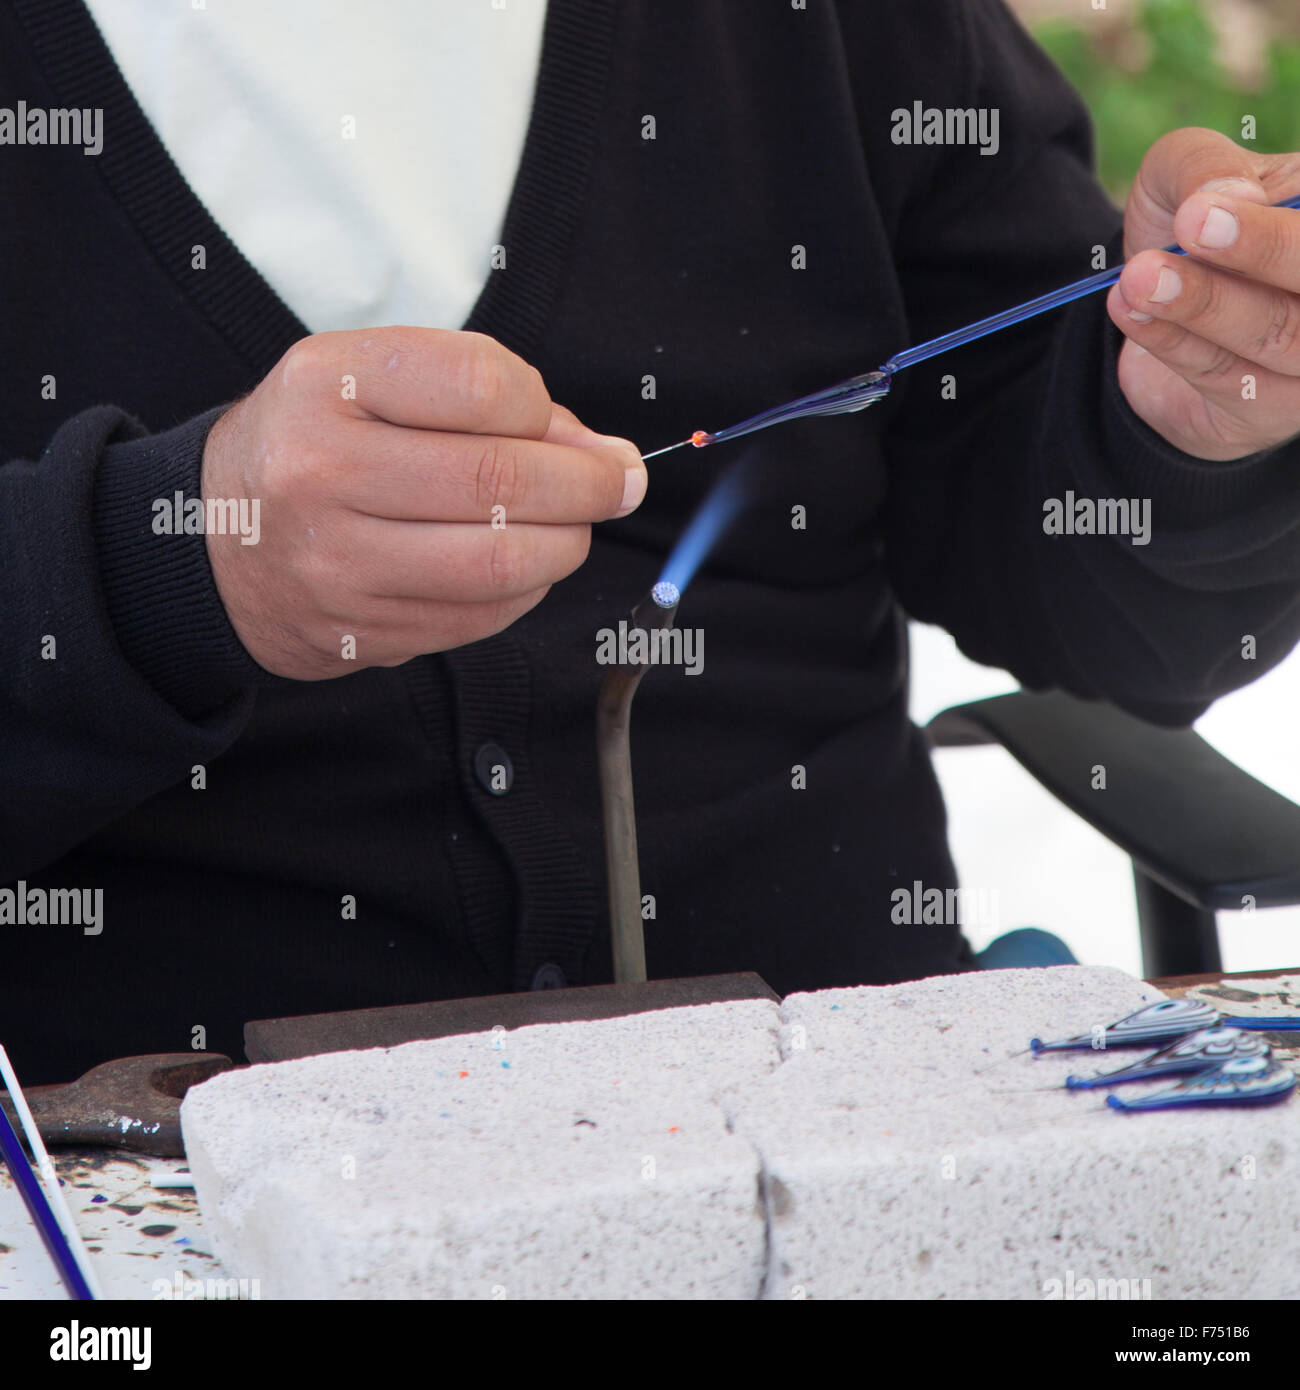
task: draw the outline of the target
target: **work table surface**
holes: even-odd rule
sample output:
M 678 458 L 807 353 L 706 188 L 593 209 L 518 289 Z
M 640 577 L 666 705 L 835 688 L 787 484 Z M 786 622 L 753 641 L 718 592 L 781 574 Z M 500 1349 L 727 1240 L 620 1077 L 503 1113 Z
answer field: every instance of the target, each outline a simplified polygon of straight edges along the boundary
M 229 1278 L 208 1247 L 193 1189 L 154 1189 L 153 1178 L 184 1169 L 184 1160 L 149 1157 L 105 1148 L 50 1150 L 69 1205 L 107 1299 L 149 1299 L 167 1298 L 161 1287 L 165 1281 L 172 1298 L 196 1296 L 195 1283 L 202 1283 L 204 1296 L 222 1297 L 222 1290 L 208 1283 Z M 64 1297 L 62 1285 L 6 1169 L 0 1172 L 0 1299 L 51 1299 Z

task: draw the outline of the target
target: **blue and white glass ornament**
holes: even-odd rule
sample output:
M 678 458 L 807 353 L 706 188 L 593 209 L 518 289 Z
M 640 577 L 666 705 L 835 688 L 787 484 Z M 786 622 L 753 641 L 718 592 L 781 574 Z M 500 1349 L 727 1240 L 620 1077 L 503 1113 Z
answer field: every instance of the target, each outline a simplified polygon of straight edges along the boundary
M 1107 1106 L 1120 1111 L 1147 1111 L 1210 1105 L 1263 1105 L 1283 1101 L 1295 1088 L 1297 1079 L 1293 1070 L 1270 1057 L 1239 1058 L 1197 1075 L 1168 1090 L 1127 1102 L 1113 1095 L 1107 1097 Z
M 1161 1078 L 1168 1075 L 1207 1071 L 1233 1060 L 1249 1057 L 1271 1057 L 1271 1049 L 1263 1036 L 1228 1027 L 1201 1029 L 1178 1039 L 1142 1060 L 1116 1070 L 1089 1077 L 1067 1076 L 1064 1085 L 1070 1089 L 1088 1089 Z
M 1103 1028 L 1062 1040 L 1046 1042 L 1036 1038 L 1030 1040 L 1029 1049 L 1035 1053 L 1068 1050 L 1100 1050 L 1116 1047 L 1165 1042 L 1184 1036 L 1190 1032 L 1219 1027 L 1223 1017 L 1207 1003 L 1191 999 L 1166 999 L 1147 1006 Z

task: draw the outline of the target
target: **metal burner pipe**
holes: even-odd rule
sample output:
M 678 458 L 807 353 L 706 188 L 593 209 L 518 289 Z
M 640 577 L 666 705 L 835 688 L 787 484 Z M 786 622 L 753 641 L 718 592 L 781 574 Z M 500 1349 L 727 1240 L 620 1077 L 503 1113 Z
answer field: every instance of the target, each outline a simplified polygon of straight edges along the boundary
M 597 703 L 597 747 L 606 858 L 614 980 L 619 983 L 638 983 L 647 980 L 629 734 L 631 701 L 650 663 L 627 662 L 611 666 L 601 685 Z M 661 580 L 632 611 L 628 620 L 628 632 L 670 629 L 681 597 L 675 585 Z

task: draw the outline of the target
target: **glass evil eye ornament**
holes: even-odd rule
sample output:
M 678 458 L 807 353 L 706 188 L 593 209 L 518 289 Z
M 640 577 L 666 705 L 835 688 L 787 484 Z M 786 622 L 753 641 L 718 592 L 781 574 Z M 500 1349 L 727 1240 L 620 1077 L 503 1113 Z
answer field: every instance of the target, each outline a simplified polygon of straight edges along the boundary
M 1271 1048 L 1262 1036 L 1233 1028 L 1222 1027 L 1200 1030 L 1180 1038 L 1142 1060 L 1116 1070 L 1087 1077 L 1066 1076 L 1064 1086 L 1070 1089 L 1089 1089 L 1162 1078 L 1169 1075 L 1210 1070 L 1230 1061 L 1248 1057 L 1271 1057 Z
M 1222 1016 L 1207 1003 L 1190 999 L 1166 999 L 1147 1006 L 1102 1029 L 1061 1040 L 1046 1042 L 1036 1038 L 1030 1040 L 1029 1049 L 1036 1054 L 1049 1051 L 1090 1050 L 1170 1041 L 1197 1030 L 1216 1028 L 1222 1023 Z
M 1239 1058 L 1188 1079 L 1170 1089 L 1126 1102 L 1114 1095 L 1107 1096 L 1107 1105 L 1118 1111 L 1147 1111 L 1210 1105 L 1263 1105 L 1283 1101 L 1295 1089 L 1297 1078 L 1290 1068 L 1274 1060 L 1271 1055 Z

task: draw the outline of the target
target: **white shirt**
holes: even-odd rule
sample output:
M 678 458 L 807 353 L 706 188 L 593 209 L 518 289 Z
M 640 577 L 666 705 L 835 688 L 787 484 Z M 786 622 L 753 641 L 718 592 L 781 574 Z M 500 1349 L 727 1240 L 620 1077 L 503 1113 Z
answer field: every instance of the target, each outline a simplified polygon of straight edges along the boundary
M 370 6 L 340 0 L 89 0 L 87 5 L 140 106 L 195 193 L 229 237 L 312 332 L 402 323 L 448 328 L 461 327 L 487 279 L 525 139 L 540 55 L 545 0 L 389 0 Z

